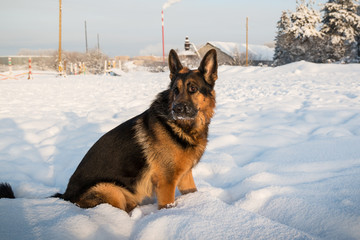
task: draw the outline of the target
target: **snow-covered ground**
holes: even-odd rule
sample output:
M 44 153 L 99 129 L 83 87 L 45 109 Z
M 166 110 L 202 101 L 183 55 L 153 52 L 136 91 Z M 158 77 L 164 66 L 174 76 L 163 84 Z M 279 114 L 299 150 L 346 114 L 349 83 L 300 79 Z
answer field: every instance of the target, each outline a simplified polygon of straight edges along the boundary
M 299 62 L 275 68 L 221 66 L 219 70 L 219 78 L 216 84 L 217 98 L 216 114 L 211 124 L 208 149 L 193 173 L 199 192 L 177 197 L 175 207 L 158 211 L 155 202 L 149 202 L 133 210 L 130 215 L 108 205 L 101 205 L 92 209 L 81 209 L 68 202 L 48 197 L 56 192 L 65 190 L 69 178 L 88 149 L 100 136 L 125 120 L 144 111 L 158 92 L 166 88 L 169 82 L 168 73 L 130 72 L 119 77 L 103 76 L 70 76 L 66 78 L 43 74 L 34 75 L 34 80 L 0 80 L 0 180 L 11 183 L 18 199 L 0 199 L 0 239 L 360 239 L 360 65 L 319 65 L 303 62 Z

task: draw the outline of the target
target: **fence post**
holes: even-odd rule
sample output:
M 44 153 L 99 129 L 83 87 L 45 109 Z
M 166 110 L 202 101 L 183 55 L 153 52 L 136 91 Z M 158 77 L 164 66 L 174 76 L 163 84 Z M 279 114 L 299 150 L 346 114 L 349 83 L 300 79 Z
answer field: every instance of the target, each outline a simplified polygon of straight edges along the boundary
M 58 67 L 59 75 L 62 76 L 63 76 L 63 66 L 61 62 L 60 62 Z
M 66 78 L 67 74 L 67 62 L 68 61 L 64 60 L 64 64 L 63 71 L 65 73 L 63 73 Z
M 8 61 L 9 71 L 9 77 L 12 77 L 12 62 L 11 57 L 8 57 Z
M 32 61 L 30 56 L 28 61 L 29 63 L 29 64 L 28 80 L 29 80 L 33 79 L 32 74 Z

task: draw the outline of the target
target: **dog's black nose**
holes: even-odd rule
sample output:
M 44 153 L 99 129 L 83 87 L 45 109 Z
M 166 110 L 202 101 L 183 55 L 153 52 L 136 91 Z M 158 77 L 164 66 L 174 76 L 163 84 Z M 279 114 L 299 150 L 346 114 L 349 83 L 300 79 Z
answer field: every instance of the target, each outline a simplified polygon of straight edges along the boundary
M 175 120 L 186 119 L 191 120 L 189 119 L 193 119 L 196 116 L 197 112 L 197 111 L 193 105 L 189 103 L 183 102 L 175 104 L 172 107 L 172 115 Z
M 189 114 L 191 112 L 191 108 L 185 103 L 179 103 L 173 106 L 173 111 L 178 114 Z

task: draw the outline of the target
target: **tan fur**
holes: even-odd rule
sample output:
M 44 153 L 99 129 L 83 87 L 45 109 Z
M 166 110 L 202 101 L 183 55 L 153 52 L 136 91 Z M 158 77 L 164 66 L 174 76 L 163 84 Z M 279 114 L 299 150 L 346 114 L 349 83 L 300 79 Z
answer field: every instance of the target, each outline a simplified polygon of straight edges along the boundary
M 138 142 L 142 145 L 149 166 L 148 170 L 144 173 L 141 181 L 142 183 L 137 186 L 135 195 L 140 199 L 152 195 L 151 189 L 154 189 L 157 195 L 159 208 L 165 207 L 169 204 L 174 202 L 176 186 L 182 194 L 196 191 L 196 187 L 193 178 L 191 170 L 199 161 L 205 149 L 207 143 L 207 139 L 204 135 L 205 127 L 205 122 L 209 123 L 210 119 L 213 114 L 213 109 L 215 106 L 215 100 L 208 100 L 204 97 L 198 97 L 202 101 L 199 106 L 201 108 L 196 119 L 196 128 L 189 134 L 185 133 L 182 128 L 178 126 L 174 123 L 170 125 L 177 134 L 191 144 L 196 145 L 194 148 L 189 148 L 185 150 L 176 144 L 171 142 L 173 141 L 161 124 L 154 126 L 156 137 L 156 143 L 148 136 L 146 132 L 142 127 L 142 120 L 140 119 L 136 126 L 137 138 Z
M 215 103 L 215 93 L 213 90 L 211 96 L 205 96 L 198 92 L 192 96 L 193 100 L 197 105 L 198 113 L 195 119 L 195 124 L 190 133 L 186 133 L 183 128 L 176 123 L 168 122 L 174 132 L 183 139 L 196 147 L 184 149 L 174 143 L 172 138 L 168 134 L 162 125 L 158 123 L 154 126 L 156 138 L 156 142 L 148 136 L 146 131 L 143 127 L 141 118 L 136 125 L 136 138 L 141 145 L 148 162 L 149 168 L 143 174 L 141 182 L 136 189 L 137 202 L 143 198 L 152 195 L 152 190 L 155 190 L 158 200 L 158 204 L 159 208 L 165 207 L 169 204 L 174 203 L 176 186 L 182 194 L 193 192 L 197 190 L 192 174 L 192 168 L 197 164 L 205 150 L 207 140 L 205 133 L 212 117 L 214 113 Z M 181 80 L 176 84 L 180 91 L 184 87 Z M 189 71 L 186 67 L 178 73 L 185 73 Z M 188 123 L 183 120 L 182 124 L 186 125 Z
M 185 194 L 197 191 L 197 189 L 192 175 L 192 171 L 190 169 L 188 172 L 184 174 L 182 178 L 180 180 L 178 186 L 179 191 L 183 194 Z
M 191 70 L 189 68 L 185 67 L 183 67 L 179 72 L 180 74 L 184 74 L 189 72 Z M 174 76 L 171 72 L 169 76 L 170 78 L 171 80 Z
M 114 184 L 110 183 L 99 183 L 91 188 L 81 196 L 80 200 L 76 204 L 83 208 L 90 208 L 102 203 L 107 203 L 113 206 L 121 209 L 128 212 L 132 210 L 137 204 L 133 195 L 129 191 Z
M 189 72 L 190 71 L 189 68 L 185 67 L 183 67 L 179 72 L 180 74 L 184 74 Z

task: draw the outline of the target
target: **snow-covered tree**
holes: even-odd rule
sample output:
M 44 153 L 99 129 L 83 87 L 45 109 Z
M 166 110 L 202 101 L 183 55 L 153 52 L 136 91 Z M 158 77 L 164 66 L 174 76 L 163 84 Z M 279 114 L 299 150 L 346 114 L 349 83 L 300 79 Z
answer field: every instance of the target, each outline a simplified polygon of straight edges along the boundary
M 314 62 L 320 62 L 322 53 L 321 44 L 323 39 L 322 36 L 323 34 L 317 30 L 318 25 L 321 21 L 320 12 L 313 9 L 313 1 L 301 0 L 297 2 L 296 12 L 290 13 L 283 12 L 281 18 L 278 23 L 278 32 L 276 38 L 276 47 L 274 57 L 274 65 L 280 65 L 295 61 L 304 60 Z
M 85 62 L 89 72 L 96 74 L 98 74 L 102 73 L 104 68 L 104 64 L 105 60 L 108 60 L 108 56 L 97 49 L 92 49 L 87 53 L 85 58 L 84 61 Z
M 292 38 L 288 32 L 291 26 L 291 21 L 289 15 L 286 11 L 283 11 L 280 19 L 277 24 L 277 35 L 275 38 L 275 50 L 273 60 L 274 58 L 274 65 L 277 65 L 275 66 L 286 64 L 292 62 L 289 52 L 291 44 L 291 38 Z
M 357 13 L 359 5 L 355 3 L 359 0 L 329 0 L 324 6 L 322 10 L 324 13 L 322 24 L 321 32 L 325 34 L 326 41 L 325 48 L 327 58 L 334 61 L 345 60 L 350 62 L 355 61 L 358 57 L 358 45 L 360 30 L 360 17 Z
M 360 31 L 359 29 L 357 40 L 358 38 L 358 45 L 357 43 L 358 53 L 358 58 L 360 58 Z M 357 9 L 357 13 L 359 17 L 360 15 L 360 4 Z
M 297 1 L 296 11 L 290 15 L 291 25 L 290 29 L 288 31 L 293 37 L 290 51 L 293 61 L 304 60 L 314 62 L 321 62 L 321 49 L 322 33 L 317 29 L 318 25 L 321 21 L 320 12 L 313 9 L 314 2 L 311 0 L 307 3 L 306 0 Z

